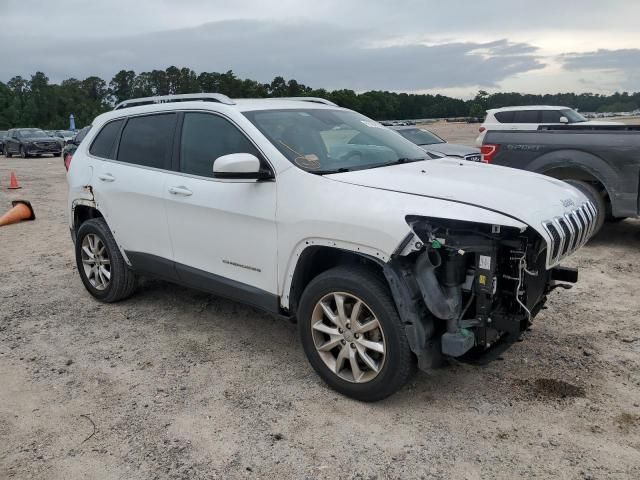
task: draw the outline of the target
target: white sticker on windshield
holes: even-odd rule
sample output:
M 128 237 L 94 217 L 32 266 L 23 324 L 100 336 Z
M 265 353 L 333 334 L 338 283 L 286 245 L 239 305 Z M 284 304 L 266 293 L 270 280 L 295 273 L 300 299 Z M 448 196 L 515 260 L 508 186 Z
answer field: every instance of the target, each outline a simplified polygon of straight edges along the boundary
M 376 122 L 374 122 L 362 120 L 361 123 L 362 123 L 372 128 L 378 128 L 385 129 L 386 127 Z

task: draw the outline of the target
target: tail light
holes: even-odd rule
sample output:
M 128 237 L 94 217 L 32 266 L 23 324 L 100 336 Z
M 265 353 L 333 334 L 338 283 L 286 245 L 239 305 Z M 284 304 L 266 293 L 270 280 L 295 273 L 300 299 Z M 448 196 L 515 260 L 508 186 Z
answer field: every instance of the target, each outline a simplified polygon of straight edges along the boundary
M 493 158 L 498 152 L 500 146 L 495 144 L 485 144 L 480 147 L 482 158 L 481 162 L 486 164 L 492 163 Z
M 72 155 L 69 153 L 65 153 L 64 156 L 63 160 L 66 171 L 70 170 L 69 169 L 72 158 Z
M 486 128 L 482 126 L 479 128 L 479 132 L 482 133 L 486 131 Z

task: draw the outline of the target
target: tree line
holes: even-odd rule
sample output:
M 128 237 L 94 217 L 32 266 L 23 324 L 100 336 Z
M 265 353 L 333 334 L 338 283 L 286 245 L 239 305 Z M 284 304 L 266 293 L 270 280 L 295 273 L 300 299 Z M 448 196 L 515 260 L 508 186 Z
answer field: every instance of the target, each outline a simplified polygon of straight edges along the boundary
M 537 95 L 514 93 L 488 93 L 480 90 L 474 99 L 463 100 L 441 95 L 401 93 L 382 91 L 369 91 L 360 93 L 347 89 L 336 90 L 316 89 L 291 79 L 287 80 L 278 75 L 269 83 L 261 83 L 255 80 L 238 78 L 231 69 L 225 73 L 211 72 L 197 73 L 191 69 L 172 66 L 164 70 L 154 70 L 137 74 L 132 70 L 121 70 L 108 82 L 96 76 L 91 76 L 84 79 L 69 78 L 55 85 L 43 72 L 37 72 L 28 79 L 16 75 L 6 83 L 0 82 L 0 129 L 31 126 L 49 129 L 67 128 L 70 113 L 74 114 L 78 128 L 90 123 L 95 116 L 111 109 L 119 102 L 132 98 L 159 95 L 208 92 L 223 93 L 232 98 L 247 98 L 309 96 L 326 98 L 341 106 L 352 109 L 378 120 L 462 117 L 468 116 L 482 117 L 487 109 L 516 105 L 548 104 L 568 106 L 585 112 L 632 111 L 640 107 L 640 93 L 615 93 L 611 95 L 565 93 L 549 95 Z

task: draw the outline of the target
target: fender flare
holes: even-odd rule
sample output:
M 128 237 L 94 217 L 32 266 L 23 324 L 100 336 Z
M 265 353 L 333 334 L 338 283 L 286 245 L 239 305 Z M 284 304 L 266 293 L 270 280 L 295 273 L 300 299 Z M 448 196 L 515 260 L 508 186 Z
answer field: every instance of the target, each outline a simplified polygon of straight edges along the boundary
M 550 171 L 562 168 L 570 168 L 583 171 L 600 182 L 611 199 L 613 194 L 617 189 L 617 181 L 618 175 L 616 171 L 603 160 L 599 157 L 591 153 L 573 149 L 564 149 L 547 153 L 537 158 L 529 164 L 528 170 L 545 175 Z
M 115 236 L 113 231 L 109 225 L 106 218 L 103 213 L 98 207 L 96 201 L 91 199 L 79 198 L 72 202 L 71 218 L 73 222 L 73 231 L 77 231 L 77 227 L 75 224 L 75 211 L 77 206 L 84 206 L 92 208 L 99 212 L 100 212 L 101 218 L 103 218 L 109 229 L 116 240 L 116 243 L 125 262 L 128 266 L 132 265 L 125 251 L 117 240 Z
M 288 261 L 286 271 L 283 282 L 280 299 L 280 304 L 283 309 L 288 310 L 290 306 L 290 298 L 293 279 L 298 265 L 298 261 L 306 249 L 312 247 L 323 246 L 345 251 L 374 259 L 384 263 L 389 261 L 390 255 L 380 250 L 364 245 L 344 241 L 313 237 L 301 240 L 294 249 Z

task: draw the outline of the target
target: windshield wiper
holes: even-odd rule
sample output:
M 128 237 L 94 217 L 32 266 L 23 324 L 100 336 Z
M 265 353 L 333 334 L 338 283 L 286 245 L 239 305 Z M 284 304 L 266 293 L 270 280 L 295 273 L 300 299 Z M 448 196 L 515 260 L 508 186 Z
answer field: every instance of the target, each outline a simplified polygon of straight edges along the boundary
M 426 157 L 420 157 L 418 158 L 400 158 L 390 163 L 385 164 L 387 165 L 401 164 L 408 163 L 426 160 Z
M 342 167 L 340 168 L 335 169 L 317 170 L 307 170 L 308 172 L 313 174 L 320 175 L 339 173 L 349 172 L 351 170 L 348 168 Z

